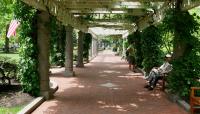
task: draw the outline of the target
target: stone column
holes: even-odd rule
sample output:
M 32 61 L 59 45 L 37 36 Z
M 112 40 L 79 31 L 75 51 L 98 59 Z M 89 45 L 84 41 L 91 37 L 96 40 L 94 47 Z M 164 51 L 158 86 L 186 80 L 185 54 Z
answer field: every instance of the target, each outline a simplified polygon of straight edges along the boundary
M 66 31 L 66 41 L 65 54 L 65 58 L 66 56 L 65 61 L 65 71 L 64 75 L 67 76 L 74 76 L 73 67 L 73 39 L 72 35 L 73 31 L 73 27 L 69 25 L 65 27 Z
M 93 59 L 94 55 L 94 41 L 92 37 L 91 48 L 91 56 Z
M 97 39 L 92 38 L 92 48 L 91 46 L 92 50 L 92 57 L 93 57 L 97 56 L 98 50 L 97 45 L 98 47 L 98 44 Z
M 50 35 L 50 31 L 48 26 L 50 21 L 49 17 L 49 13 L 44 11 L 38 11 L 37 14 L 38 15 L 37 18 L 37 36 L 38 55 L 38 59 L 39 63 L 38 64 L 38 68 L 40 79 L 40 95 L 44 96 L 46 99 L 50 99 L 49 75 L 49 57 Z
M 81 31 L 79 31 L 78 34 L 79 35 L 78 42 L 78 51 L 77 64 L 76 66 L 79 67 L 84 67 L 83 60 L 83 43 L 84 33 Z
M 125 57 L 126 56 L 125 52 L 126 54 L 126 49 L 125 44 L 126 40 L 127 39 L 123 38 L 123 49 L 122 56 Z M 125 59 L 125 58 L 124 57 L 124 59 Z

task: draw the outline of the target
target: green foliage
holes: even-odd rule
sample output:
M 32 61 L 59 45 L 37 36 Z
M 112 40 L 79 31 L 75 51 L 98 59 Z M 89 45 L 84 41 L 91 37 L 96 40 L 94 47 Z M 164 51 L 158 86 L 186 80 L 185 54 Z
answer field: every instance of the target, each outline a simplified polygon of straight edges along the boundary
M 77 52 L 78 46 L 78 36 L 77 38 L 78 34 L 76 30 L 73 30 L 72 34 L 73 42 L 74 51 L 73 56 L 73 60 L 76 61 L 77 61 L 77 56 L 78 56 Z
M 21 29 L 19 39 L 20 44 L 20 48 L 19 52 L 20 58 L 19 65 L 20 63 L 19 69 L 19 73 L 20 79 L 23 89 L 24 92 L 27 92 L 35 96 L 38 96 L 39 94 L 39 85 L 40 87 L 39 80 L 39 75 L 37 70 L 38 68 L 38 63 L 37 56 L 38 58 L 37 39 L 37 29 L 36 27 L 37 23 L 36 10 L 29 6 L 19 0 L 18 0 L 15 5 L 15 12 L 16 18 L 20 20 L 21 22 Z
M 0 26 L 1 30 L 0 31 L 0 35 L 2 32 L 4 36 L 5 34 L 7 23 L 8 25 L 13 18 L 14 16 L 13 10 L 14 12 L 14 0 L 0 0 L 0 5 L 1 3 L 0 8 Z
M 129 34 L 127 37 L 127 41 L 129 45 L 133 43 L 131 42 L 134 42 L 134 35 L 133 34 Z
M 10 58 L 4 57 L 0 57 L 0 67 L 1 65 L 0 70 L 1 77 L 0 75 L 0 77 L 2 81 L 2 84 L 8 85 L 6 84 L 11 84 L 11 79 L 17 79 L 17 69 L 18 63 L 14 60 L 13 60 Z
M 91 46 L 92 40 L 92 35 L 90 33 L 86 33 L 83 41 L 83 57 L 86 58 L 87 61 L 89 58 L 89 50 Z
M 1 0 L 0 3 L 0 48 L 3 48 L 5 52 L 9 52 L 9 42 L 15 44 L 13 43 L 17 42 L 17 36 L 16 38 L 12 38 L 12 37 L 6 40 L 5 41 L 6 37 L 6 33 L 9 26 L 9 22 L 10 23 L 13 18 L 14 20 L 14 6 L 15 0 Z
M 0 114 L 17 114 L 17 112 L 21 110 L 24 106 L 17 106 L 15 107 L 0 107 Z
M 112 39 L 112 44 L 113 50 L 115 53 L 116 51 L 118 55 L 122 55 L 123 49 L 123 39 L 119 37 L 115 36 L 117 37 L 111 37 Z
M 187 12 L 185 12 L 177 10 L 170 10 L 167 15 L 164 21 L 166 28 L 173 33 L 174 37 L 173 41 L 174 45 L 174 59 L 172 63 L 173 67 L 173 69 L 169 76 L 168 81 L 169 82 L 168 87 L 170 91 L 179 95 L 184 98 L 188 99 L 189 97 L 190 87 L 193 86 L 200 86 L 199 82 L 198 81 L 200 77 L 200 70 L 199 72 L 200 66 L 200 56 L 199 54 L 200 50 L 200 46 L 199 48 L 200 43 L 199 39 L 195 36 L 199 30 L 199 24 L 197 21 L 198 17 L 194 14 L 195 15 L 191 15 Z M 176 51 L 176 50 L 178 46 L 181 50 L 180 51 Z
M 3 63 L 1 62 L 13 64 L 17 65 L 18 63 L 18 61 L 9 57 L 4 56 L 0 56 L 0 62 Z
M 192 51 L 189 55 L 173 61 L 173 70 L 170 74 L 169 78 L 168 79 L 169 83 L 168 86 L 169 90 L 173 93 L 175 93 L 186 99 L 190 98 L 189 97 L 190 87 L 195 86 L 200 86 L 199 80 L 200 76 L 200 70 L 199 72 L 200 66 L 200 57 L 198 56 L 193 52 Z M 197 61 L 194 61 L 195 60 Z
M 77 31 L 73 30 L 72 34 L 73 42 L 73 46 L 76 47 L 77 47 L 78 43 L 78 36 L 77 38 L 78 34 Z
M 162 23 L 158 25 L 158 30 L 159 28 L 162 39 L 162 44 L 163 42 L 162 47 L 162 51 L 165 53 L 171 53 L 173 50 L 173 40 L 174 36 L 173 35 L 170 31 L 169 28 L 168 29 L 165 23 Z
M 142 65 L 143 65 L 144 69 L 147 73 L 148 74 L 153 67 L 158 66 L 161 64 L 162 58 L 161 60 L 162 54 L 160 49 L 162 42 L 162 40 L 161 39 L 159 29 L 152 25 L 151 26 L 145 29 L 142 33 L 141 39 L 142 45 L 142 49 L 143 57 L 144 57 Z
M 64 66 L 65 58 L 65 50 L 66 38 L 66 34 L 65 27 L 60 23 L 62 22 L 58 22 L 55 17 L 51 17 L 51 32 L 50 47 L 50 48 L 51 64 L 60 65 L 60 66 Z
M 135 51 L 136 49 L 136 55 L 135 53 L 136 57 L 135 56 L 136 59 L 136 64 L 138 67 L 142 67 L 143 58 L 142 47 L 141 48 L 142 44 L 141 35 L 139 31 L 138 30 L 134 33 L 133 33 L 132 37 L 134 43 L 135 41 L 134 45 Z

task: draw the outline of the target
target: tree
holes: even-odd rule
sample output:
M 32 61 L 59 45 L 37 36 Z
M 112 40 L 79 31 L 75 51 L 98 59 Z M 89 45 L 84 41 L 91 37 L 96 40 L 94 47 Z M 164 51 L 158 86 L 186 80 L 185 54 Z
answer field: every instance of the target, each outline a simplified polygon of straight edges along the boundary
M 10 21 L 13 19 L 14 15 L 14 6 L 15 0 L 1 0 L 0 3 L 1 4 L 0 7 L 0 20 L 1 18 L 0 23 L 0 28 L 3 28 L 0 33 L 4 33 L 3 35 L 5 39 L 4 42 L 5 40 L 4 46 L 5 50 L 4 50 L 7 54 L 9 51 L 9 40 L 6 36 L 8 29 Z
M 199 72 L 200 66 L 200 54 L 199 56 L 200 50 L 200 46 L 199 48 L 200 43 L 199 39 L 193 34 L 199 32 L 199 24 L 196 20 L 197 16 L 195 15 L 190 15 L 188 11 L 182 11 L 181 8 L 182 0 L 177 0 L 175 4 L 175 8 L 170 9 L 167 13 L 165 18 L 163 22 L 171 33 L 173 34 L 173 62 L 172 60 L 173 69 L 168 78 L 168 87 L 170 91 L 177 94 L 186 99 L 190 98 L 189 97 L 190 87 L 193 86 L 198 86 L 200 85 L 198 81 L 197 81 L 200 77 L 200 70 Z

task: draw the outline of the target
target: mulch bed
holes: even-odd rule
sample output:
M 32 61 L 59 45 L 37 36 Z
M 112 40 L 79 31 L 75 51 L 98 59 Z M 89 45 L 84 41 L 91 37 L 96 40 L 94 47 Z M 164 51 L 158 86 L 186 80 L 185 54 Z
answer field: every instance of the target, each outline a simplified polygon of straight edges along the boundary
M 35 98 L 26 93 L 23 93 L 20 85 L 18 84 L 16 85 L 0 85 L 0 107 L 7 107 L 22 106 L 27 104 Z

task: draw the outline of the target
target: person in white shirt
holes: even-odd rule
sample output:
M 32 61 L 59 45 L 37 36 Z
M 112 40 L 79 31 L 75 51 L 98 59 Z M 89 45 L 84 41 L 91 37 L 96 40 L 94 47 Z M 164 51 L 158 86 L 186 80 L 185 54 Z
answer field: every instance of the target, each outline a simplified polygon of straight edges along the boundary
M 165 57 L 165 62 L 158 68 L 153 68 L 150 72 L 147 78 L 146 78 L 148 82 L 148 84 L 144 86 L 146 87 L 144 88 L 148 88 L 148 90 L 153 90 L 156 85 L 158 81 L 158 80 L 163 78 L 163 74 L 168 73 L 172 70 L 172 66 L 169 62 L 171 61 L 171 55 L 169 54 L 168 53 Z

